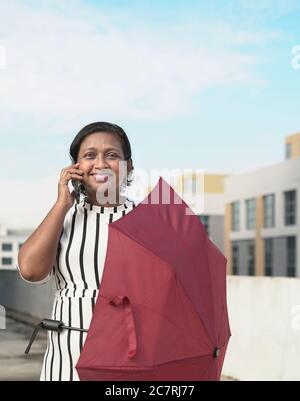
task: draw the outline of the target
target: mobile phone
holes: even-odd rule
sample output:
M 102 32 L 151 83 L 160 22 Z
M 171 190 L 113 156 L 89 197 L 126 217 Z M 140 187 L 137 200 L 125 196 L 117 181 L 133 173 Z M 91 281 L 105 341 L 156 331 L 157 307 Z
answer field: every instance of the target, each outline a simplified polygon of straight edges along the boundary
M 71 181 L 74 191 L 75 195 L 76 203 L 79 203 L 80 199 L 80 182 L 74 179 L 71 180 Z

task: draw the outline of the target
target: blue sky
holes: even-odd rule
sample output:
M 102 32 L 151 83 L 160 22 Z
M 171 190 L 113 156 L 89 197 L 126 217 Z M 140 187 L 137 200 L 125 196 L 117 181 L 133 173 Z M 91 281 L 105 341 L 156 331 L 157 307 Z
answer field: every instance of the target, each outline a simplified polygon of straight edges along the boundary
M 284 136 L 300 131 L 299 106 L 300 84 L 300 70 L 292 69 L 292 48 L 300 43 L 300 2 L 291 0 L 165 1 L 91 1 L 31 1 L 4 2 L 0 4 L 1 23 L 0 30 L 0 46 L 6 50 L 6 69 L 0 69 L 0 105 L 1 159 L 6 168 L 1 170 L 2 187 L 21 180 L 34 188 L 34 182 L 50 176 L 57 176 L 62 168 L 69 164 L 68 149 L 72 139 L 82 126 L 96 120 L 112 121 L 122 125 L 131 140 L 135 165 L 139 168 L 196 168 L 215 173 L 236 173 L 278 162 L 284 158 Z

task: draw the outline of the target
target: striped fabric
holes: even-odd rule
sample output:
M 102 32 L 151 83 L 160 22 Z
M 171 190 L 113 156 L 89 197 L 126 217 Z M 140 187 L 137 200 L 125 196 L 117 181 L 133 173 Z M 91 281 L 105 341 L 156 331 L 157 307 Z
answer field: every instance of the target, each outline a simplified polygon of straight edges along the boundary
M 64 321 L 64 325 L 88 329 L 97 297 L 103 271 L 108 237 L 108 224 L 117 220 L 135 208 L 135 203 L 126 198 L 125 204 L 115 207 L 105 207 L 93 205 L 84 200 L 72 207 L 66 215 L 57 253 L 56 262 L 53 270 L 57 288 L 52 313 L 52 319 Z M 86 333 L 75 331 L 65 330 L 60 333 L 48 332 L 48 344 L 44 359 L 40 381 L 74 381 L 79 380 L 76 370 L 74 369 L 86 338 Z

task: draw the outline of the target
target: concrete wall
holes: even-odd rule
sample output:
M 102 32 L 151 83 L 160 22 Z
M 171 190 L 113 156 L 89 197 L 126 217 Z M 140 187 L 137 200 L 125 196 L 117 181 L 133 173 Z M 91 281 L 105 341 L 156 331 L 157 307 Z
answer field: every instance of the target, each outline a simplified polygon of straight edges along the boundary
M 229 314 L 232 336 L 230 340 L 223 369 L 223 375 L 233 377 L 239 380 L 251 380 L 255 381 L 264 380 L 300 380 L 300 278 L 239 277 L 229 276 L 227 292 Z
M 54 279 L 49 283 L 37 285 L 38 284 L 29 284 L 23 281 L 16 270 L 0 270 L 0 305 L 3 305 L 8 310 L 17 312 L 24 316 L 25 320 L 31 321 L 31 317 L 33 322 L 38 318 L 39 319 L 50 317 L 54 293 Z

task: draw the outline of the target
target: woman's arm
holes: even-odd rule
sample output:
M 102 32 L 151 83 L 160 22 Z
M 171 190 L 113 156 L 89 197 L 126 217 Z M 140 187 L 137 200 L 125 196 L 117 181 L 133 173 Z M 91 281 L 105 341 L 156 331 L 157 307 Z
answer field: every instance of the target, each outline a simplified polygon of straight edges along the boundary
M 25 280 L 34 282 L 43 280 L 50 272 L 54 264 L 61 232 L 66 214 L 73 204 L 75 199 L 75 195 L 74 190 L 71 194 L 67 184 L 71 179 L 82 180 L 82 172 L 79 168 L 79 162 L 63 169 L 61 172 L 58 188 L 58 196 L 57 200 L 45 218 L 29 238 L 25 241 L 20 250 L 18 256 L 18 264 L 21 275 Z
M 56 202 L 42 222 L 28 239 L 24 243 L 20 249 L 18 256 L 18 263 L 21 275 L 25 280 L 34 282 L 43 280 L 50 272 L 54 264 L 61 232 L 63 225 L 64 219 L 68 210 L 66 206 L 58 202 Z

